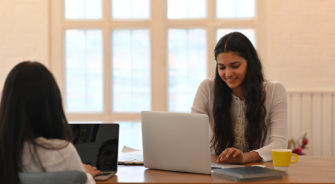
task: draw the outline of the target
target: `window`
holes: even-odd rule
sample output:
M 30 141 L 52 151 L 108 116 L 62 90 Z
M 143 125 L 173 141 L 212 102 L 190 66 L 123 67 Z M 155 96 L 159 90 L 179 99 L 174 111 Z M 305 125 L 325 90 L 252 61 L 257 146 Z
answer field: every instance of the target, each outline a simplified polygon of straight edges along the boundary
M 161 111 L 190 112 L 194 96 L 201 81 L 208 77 L 213 77 L 215 65 L 213 50 L 218 39 L 225 34 L 232 31 L 239 31 L 243 33 L 256 45 L 256 36 L 257 29 L 256 18 L 256 0 L 250 0 L 62 0 L 60 1 L 51 1 L 52 12 L 51 35 L 52 41 L 51 60 L 51 68 L 61 89 L 67 116 L 71 122 L 103 122 L 108 123 L 115 122 L 120 124 L 120 145 L 125 145 L 141 149 L 141 136 L 140 111 L 146 110 Z
M 169 29 L 168 32 L 168 97 L 168 110 L 171 111 L 185 112 L 189 112 L 196 92 L 196 90 L 202 80 L 204 80 L 207 76 L 206 47 L 207 49 L 206 38 L 206 34 L 205 29 Z
M 102 1 L 100 0 L 92 1 L 94 0 L 65 0 L 64 3 L 65 3 L 64 10 L 65 14 L 64 17 L 69 20 L 74 19 L 72 20 L 79 19 L 101 19 L 102 17 Z
M 113 31 L 111 43 L 112 47 L 112 86 L 112 107 L 112 111 L 117 112 L 139 112 L 142 110 L 151 110 L 150 75 L 150 45 L 149 30 L 126 30 L 118 29 Z
M 167 18 L 170 19 L 203 19 L 207 17 L 207 4 L 206 0 L 167 0 Z
M 218 18 L 233 18 L 231 19 L 238 18 L 254 18 L 255 16 L 255 0 L 217 0 L 216 10 L 216 14 Z
M 102 34 L 101 30 L 67 29 L 65 33 L 65 72 L 66 94 L 65 92 L 66 108 L 66 112 L 102 112 L 103 108 L 103 75 L 102 67 L 103 69 L 102 50 Z
M 112 0 L 111 9 L 111 18 L 114 19 L 149 19 L 150 17 L 150 0 Z

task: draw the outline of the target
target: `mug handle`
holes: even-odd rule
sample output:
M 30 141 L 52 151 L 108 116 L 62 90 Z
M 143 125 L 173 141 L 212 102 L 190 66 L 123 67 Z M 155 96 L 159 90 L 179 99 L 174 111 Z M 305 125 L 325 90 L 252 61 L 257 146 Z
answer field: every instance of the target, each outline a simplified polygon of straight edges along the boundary
M 299 156 L 295 153 L 293 153 L 290 155 L 295 157 L 294 160 L 289 161 L 292 163 L 298 162 L 297 161 L 299 160 Z

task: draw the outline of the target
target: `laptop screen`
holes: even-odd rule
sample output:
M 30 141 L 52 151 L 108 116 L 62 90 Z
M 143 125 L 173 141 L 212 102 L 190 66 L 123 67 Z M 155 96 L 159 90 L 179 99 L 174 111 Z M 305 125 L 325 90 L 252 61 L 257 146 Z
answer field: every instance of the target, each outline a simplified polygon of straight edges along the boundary
M 102 171 L 117 171 L 118 151 L 119 128 L 119 124 L 70 124 L 73 136 L 73 143 L 77 151 L 81 158 L 83 163 L 89 164 L 96 167 Z

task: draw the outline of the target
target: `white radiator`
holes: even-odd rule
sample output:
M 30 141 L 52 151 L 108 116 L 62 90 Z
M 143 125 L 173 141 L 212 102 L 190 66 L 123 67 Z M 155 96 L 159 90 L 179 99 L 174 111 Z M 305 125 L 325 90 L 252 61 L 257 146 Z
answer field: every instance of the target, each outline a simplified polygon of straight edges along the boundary
M 289 131 L 289 139 L 292 138 L 299 139 L 306 131 L 309 142 L 307 145 L 307 149 L 303 151 L 308 155 L 323 156 L 335 156 L 335 116 L 334 118 L 335 110 L 335 92 L 311 92 L 289 91 L 288 94 L 288 109 Z

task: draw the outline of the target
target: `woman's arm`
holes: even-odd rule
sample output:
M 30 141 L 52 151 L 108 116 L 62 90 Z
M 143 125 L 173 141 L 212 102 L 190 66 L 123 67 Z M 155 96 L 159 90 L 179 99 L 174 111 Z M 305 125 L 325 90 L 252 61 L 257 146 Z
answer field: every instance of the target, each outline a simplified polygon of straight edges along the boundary
M 268 161 L 272 160 L 271 150 L 277 148 L 287 148 L 288 142 L 288 115 L 287 98 L 287 94 L 285 89 L 283 85 L 279 83 L 273 83 L 273 90 L 267 91 L 267 99 L 269 102 L 267 110 L 268 112 L 268 130 L 267 135 L 269 138 L 267 144 L 263 147 L 253 151 L 257 152 L 263 161 Z
M 205 114 L 209 115 L 209 105 L 210 87 L 210 82 L 212 82 L 208 79 L 207 79 L 203 81 L 202 81 L 198 88 L 197 92 L 195 96 L 191 110 L 192 113 L 196 113 Z

